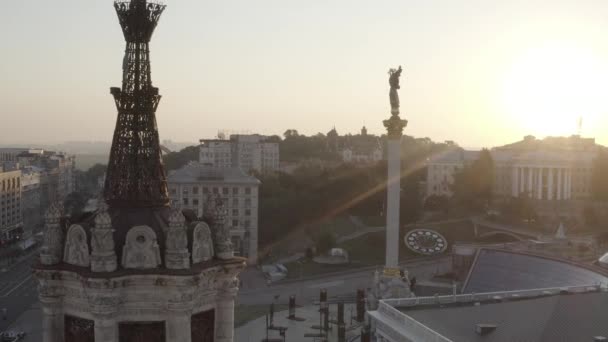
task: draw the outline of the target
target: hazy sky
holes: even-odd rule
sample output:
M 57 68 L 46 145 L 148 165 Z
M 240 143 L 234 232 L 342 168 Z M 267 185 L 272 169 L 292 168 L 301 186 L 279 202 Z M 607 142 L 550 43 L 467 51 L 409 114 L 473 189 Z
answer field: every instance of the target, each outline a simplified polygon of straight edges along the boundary
M 339 133 L 356 132 L 365 124 L 372 133 L 383 133 L 382 120 L 389 117 L 387 70 L 402 63 L 405 69 L 401 90 L 402 114 L 409 122 L 406 134 L 440 140 L 454 140 L 465 146 L 490 146 L 511 142 L 526 135 L 575 134 L 577 117 L 583 116 L 583 135 L 595 137 L 600 142 L 608 145 L 608 0 L 510 0 L 506 1 L 474 0 L 374 1 L 364 0 L 221 0 L 166 0 L 167 7 L 151 44 L 153 80 L 163 96 L 157 115 L 161 139 L 189 141 L 212 137 L 221 129 L 278 134 L 291 127 L 305 134 L 326 133 L 335 125 Z M 110 140 L 117 113 L 108 87 L 120 85 L 124 41 L 110 0 L 19 0 L 6 2 L 0 12 L 0 101 L 1 143 L 76 140 Z

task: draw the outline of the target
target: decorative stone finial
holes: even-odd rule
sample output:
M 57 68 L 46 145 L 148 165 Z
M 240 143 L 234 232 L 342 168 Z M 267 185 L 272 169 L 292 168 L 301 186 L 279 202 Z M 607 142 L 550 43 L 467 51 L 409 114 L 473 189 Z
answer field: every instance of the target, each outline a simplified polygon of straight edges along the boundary
M 162 262 L 156 235 L 153 229 L 147 226 L 137 226 L 130 229 L 127 234 L 125 244 L 123 248 L 122 259 L 122 266 L 127 269 L 146 269 L 157 268 Z
M 90 258 L 86 232 L 81 225 L 72 225 L 69 229 L 67 235 L 64 250 L 64 262 L 72 265 L 84 267 L 88 267 L 90 263 Z
M 60 223 L 62 216 L 61 206 L 57 203 L 53 202 L 50 206 L 45 214 L 45 230 L 42 249 L 41 247 L 40 260 L 43 265 L 54 265 L 61 262 L 63 253 L 63 244 L 64 234 Z
M 115 250 L 115 245 L 114 241 L 111 217 L 108 212 L 108 207 L 104 200 L 99 200 L 98 205 L 98 211 L 94 220 L 95 224 L 95 227 L 91 229 L 91 245 L 92 249 L 91 258 L 91 268 L 93 272 L 114 272 L 117 268 L 117 258 Z
M 186 269 L 190 267 L 190 254 L 188 250 L 188 245 L 187 232 L 185 222 L 185 218 L 180 209 L 173 209 L 169 218 L 169 227 L 166 233 L 165 263 L 167 268 L 172 269 Z
M 192 236 L 192 263 L 195 264 L 200 262 L 207 261 L 212 259 L 214 255 L 214 246 L 210 228 L 205 222 L 198 222 L 195 226 Z
M 227 211 L 224 205 L 224 201 L 217 195 L 210 195 L 207 200 L 206 206 L 207 217 L 209 217 L 212 223 L 211 226 L 211 231 L 214 243 L 214 248 L 216 255 L 219 259 L 226 260 L 234 257 L 233 247 L 231 242 L 229 228 L 226 224 Z

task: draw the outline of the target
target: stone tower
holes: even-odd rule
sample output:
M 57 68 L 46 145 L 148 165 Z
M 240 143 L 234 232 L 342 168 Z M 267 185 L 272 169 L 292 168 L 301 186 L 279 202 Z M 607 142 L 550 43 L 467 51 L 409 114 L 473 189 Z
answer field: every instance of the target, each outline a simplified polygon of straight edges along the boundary
M 145 342 L 233 341 L 234 300 L 238 289 L 238 274 L 245 266 L 245 259 L 234 257 L 225 220 L 226 211 L 222 199 L 210 195 L 208 209 L 201 219 L 170 208 L 164 169 L 162 164 L 155 113 L 160 97 L 151 80 L 148 43 L 165 6 L 143 0 L 118 0 L 115 5 L 127 44 L 123 65 L 123 88 L 111 88 L 118 110 L 118 114 L 103 197 L 99 201 L 98 210 L 79 218 L 66 218 L 59 204 L 52 205 L 46 213 L 44 240 L 39 263 L 35 267 L 35 275 L 39 282 L 39 296 L 43 312 L 43 342 Z

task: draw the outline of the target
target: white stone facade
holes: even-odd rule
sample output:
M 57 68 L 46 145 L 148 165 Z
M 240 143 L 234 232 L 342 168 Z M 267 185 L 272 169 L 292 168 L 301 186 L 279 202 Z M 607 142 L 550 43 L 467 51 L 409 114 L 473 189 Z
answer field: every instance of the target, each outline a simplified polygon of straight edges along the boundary
M 534 199 L 548 201 L 557 200 L 586 199 L 591 197 L 591 177 L 594 157 L 598 156 L 594 141 L 574 136 L 566 139 L 572 143 L 564 146 L 552 146 L 553 141 L 549 138 L 542 141 L 529 137 L 520 142 L 502 147 L 495 148 L 490 151 L 495 165 L 494 194 L 499 197 L 519 197 L 524 195 Z M 477 159 L 480 151 L 466 151 L 462 149 L 454 149 L 430 158 L 427 164 L 427 196 L 435 195 L 452 196 L 450 187 L 454 180 L 454 174 Z
M 39 281 L 39 295 L 43 313 L 43 342 L 85 341 L 110 342 L 133 341 L 123 335 L 133 331 L 132 324 L 150 325 L 159 341 L 184 342 L 197 341 L 201 339 L 225 342 L 233 342 L 234 302 L 238 289 L 238 273 L 246 266 L 243 258 L 235 258 L 231 253 L 217 254 L 213 250 L 229 251 L 230 245 L 218 216 L 213 214 L 214 222 L 210 229 L 205 222 L 187 222 L 179 210 L 164 209 L 155 211 L 152 215 L 163 216 L 169 210 L 168 221 L 160 220 L 163 232 L 143 224 L 130 227 L 121 245 L 116 244 L 115 237 L 123 219 L 118 219 L 113 225 L 113 218 L 125 214 L 110 210 L 103 202 L 92 223 L 73 224 L 67 230 L 60 206 L 52 205 L 46 215 L 46 228 L 40 262 L 35 268 L 35 275 Z M 207 227 L 207 235 L 195 234 L 200 225 Z M 212 211 L 224 212 L 223 207 L 217 205 Z M 118 251 L 122 251 L 122 259 L 117 261 Z M 205 244 L 206 248 L 202 253 L 197 249 Z M 203 253 L 205 258 L 194 257 Z M 202 314 L 207 320 L 200 320 Z

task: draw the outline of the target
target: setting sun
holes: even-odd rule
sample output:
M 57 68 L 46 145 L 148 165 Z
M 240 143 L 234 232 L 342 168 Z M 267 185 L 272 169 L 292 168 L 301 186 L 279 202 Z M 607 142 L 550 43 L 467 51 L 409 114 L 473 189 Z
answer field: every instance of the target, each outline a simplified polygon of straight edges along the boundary
M 606 64 L 594 55 L 593 51 L 566 44 L 552 44 L 530 49 L 515 59 L 505 78 L 503 96 L 506 112 L 527 131 L 532 134 L 545 135 L 568 135 L 577 133 L 577 123 L 581 117 L 587 126 L 592 125 L 607 109 L 605 98 L 606 81 L 608 73 Z

